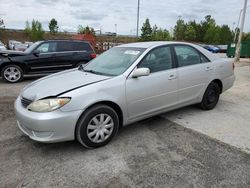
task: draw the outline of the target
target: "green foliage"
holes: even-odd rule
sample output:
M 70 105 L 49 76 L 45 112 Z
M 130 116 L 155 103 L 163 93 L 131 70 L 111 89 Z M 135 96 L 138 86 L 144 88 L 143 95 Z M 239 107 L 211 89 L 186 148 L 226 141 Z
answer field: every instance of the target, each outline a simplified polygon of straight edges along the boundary
M 152 29 L 149 20 L 150 19 L 146 19 L 145 23 L 144 23 L 142 28 L 141 29 L 142 32 L 140 40 L 143 41 L 166 41 L 171 39 L 169 31 L 165 29 L 159 28 L 155 25 L 154 25 Z
M 151 40 L 152 30 L 148 17 L 145 22 L 144 22 L 142 27 L 141 30 L 142 34 L 141 32 L 141 40 L 144 41 L 149 41 Z
M 79 25 L 78 28 L 78 33 L 81 34 L 91 34 L 95 35 L 95 33 L 94 29 L 88 26 L 84 27 L 81 25 Z
M 234 34 L 230 29 L 228 25 L 223 25 L 220 27 L 219 36 L 219 43 L 223 44 L 221 43 L 227 44 L 233 41 Z
M 157 30 L 152 32 L 151 40 L 154 41 L 166 41 L 171 40 L 170 34 L 168 30 L 160 28 L 158 29 Z
M 44 31 L 42 27 L 42 24 L 37 20 L 32 20 L 31 25 L 31 27 L 29 21 L 26 21 L 25 32 L 26 33 L 28 34 L 32 41 L 42 40 L 44 37 Z
M 250 32 L 248 33 L 244 33 L 243 38 L 242 40 L 245 41 L 250 41 Z
M 59 26 L 58 28 L 58 23 L 54 18 L 52 19 L 51 20 L 48 27 L 49 27 L 50 33 L 54 34 L 58 32 L 58 30 Z
M 233 41 L 233 33 L 228 26 L 229 25 L 218 26 L 216 23 L 215 19 L 212 18 L 211 15 L 206 15 L 204 21 L 203 19 L 200 23 L 196 23 L 194 19 L 194 21 L 190 21 L 186 24 L 184 20 L 178 19 L 174 28 L 174 39 L 177 40 L 193 41 L 214 44 L 227 44 Z
M 178 19 L 174 28 L 174 39 L 177 40 L 184 40 L 185 38 L 185 33 L 186 25 L 184 21 L 185 20 L 179 19 Z
M 190 41 L 195 41 L 196 39 L 196 31 L 195 27 L 192 22 L 188 22 L 190 23 L 187 23 L 185 28 L 186 28 L 184 32 L 184 39 Z

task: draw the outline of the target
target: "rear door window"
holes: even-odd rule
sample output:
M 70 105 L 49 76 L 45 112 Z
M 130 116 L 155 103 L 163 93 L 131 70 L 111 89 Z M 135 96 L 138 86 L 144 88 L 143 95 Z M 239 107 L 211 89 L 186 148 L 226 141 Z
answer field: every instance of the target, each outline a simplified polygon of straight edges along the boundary
M 89 44 L 84 42 L 74 42 L 74 51 L 93 51 Z
M 74 48 L 74 43 L 73 42 L 59 41 L 58 44 L 58 51 L 61 52 L 75 51 Z
M 206 58 L 199 53 L 198 51 L 191 47 L 190 46 L 178 45 L 179 46 L 175 46 L 175 50 L 178 62 L 179 67 L 187 66 L 192 65 L 199 64 L 204 62 L 208 62 Z

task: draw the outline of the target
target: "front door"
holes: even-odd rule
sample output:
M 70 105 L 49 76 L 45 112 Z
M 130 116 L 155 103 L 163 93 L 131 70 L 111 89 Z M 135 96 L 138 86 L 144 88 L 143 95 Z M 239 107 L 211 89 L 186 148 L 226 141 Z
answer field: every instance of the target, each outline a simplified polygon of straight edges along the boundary
M 140 118 L 157 112 L 172 106 L 178 102 L 178 97 L 177 93 L 178 87 L 177 74 L 176 69 L 173 64 L 171 50 L 170 46 L 165 46 L 163 47 L 159 47 L 149 52 L 142 61 L 138 64 L 137 68 L 145 67 L 150 69 L 150 75 L 148 76 L 133 78 L 130 75 L 126 81 L 126 92 L 128 111 L 130 121 L 140 119 Z
M 31 55 L 31 57 L 27 60 L 27 64 L 30 69 L 30 72 L 39 72 L 37 73 L 44 72 L 52 72 L 57 69 L 56 58 L 57 46 L 56 42 L 45 42 L 43 43 L 37 47 Z

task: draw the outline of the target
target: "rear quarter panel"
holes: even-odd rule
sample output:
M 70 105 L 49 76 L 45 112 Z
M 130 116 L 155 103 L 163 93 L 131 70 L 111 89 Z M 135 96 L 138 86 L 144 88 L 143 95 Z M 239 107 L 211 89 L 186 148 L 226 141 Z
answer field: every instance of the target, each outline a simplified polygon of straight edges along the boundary
M 220 58 L 222 59 L 218 59 L 214 61 L 213 62 L 214 68 L 214 72 L 213 79 L 218 79 L 222 81 L 223 87 L 223 91 L 224 91 L 230 88 L 233 84 L 235 79 L 233 65 L 233 59 L 227 58 Z

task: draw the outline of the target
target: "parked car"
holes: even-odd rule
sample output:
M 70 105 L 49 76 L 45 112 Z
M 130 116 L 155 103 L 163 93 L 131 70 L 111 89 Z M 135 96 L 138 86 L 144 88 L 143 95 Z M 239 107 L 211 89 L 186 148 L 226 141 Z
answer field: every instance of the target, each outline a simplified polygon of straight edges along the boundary
M 215 107 L 219 99 L 221 93 L 232 87 L 235 79 L 232 60 L 226 59 L 222 59 L 199 46 L 190 43 L 172 42 L 146 42 L 144 43 L 134 43 L 123 45 L 110 49 L 93 60 L 85 66 L 69 70 L 45 77 L 30 84 L 24 88 L 15 102 L 15 111 L 19 128 L 32 139 L 41 142 L 57 142 L 77 139 L 83 146 L 91 148 L 103 146 L 109 142 L 116 134 L 119 128 L 132 123 L 158 114 L 185 106 L 194 104 L 198 104 L 203 110 L 210 110 Z
M 218 53 L 219 52 L 219 48 L 212 45 L 205 45 L 202 47 L 213 53 Z
M 0 51 L 4 51 L 7 50 L 4 44 L 0 41 Z
M 5 52 L 0 53 L 0 70 L 2 79 L 8 82 L 14 83 L 22 80 L 23 75 L 30 74 L 44 74 L 53 73 L 67 69 L 73 68 L 86 63 L 96 57 L 96 55 L 93 49 L 88 42 L 80 41 L 56 40 L 51 40 L 49 41 L 41 41 L 35 43 L 24 52 L 11 51 Z
M 13 49 L 13 50 L 17 51 L 21 51 L 24 52 L 28 47 L 28 46 L 22 43 L 15 43 Z
M 220 48 L 219 49 L 219 51 L 217 52 L 222 53 L 227 53 L 227 46 L 229 45 L 218 45 L 214 47 Z
M 14 46 L 17 44 L 21 44 L 21 42 L 13 40 L 9 40 L 8 45 L 8 49 L 10 50 L 14 50 Z
M 28 48 L 34 43 L 32 42 L 25 41 L 24 43 L 27 47 Z

